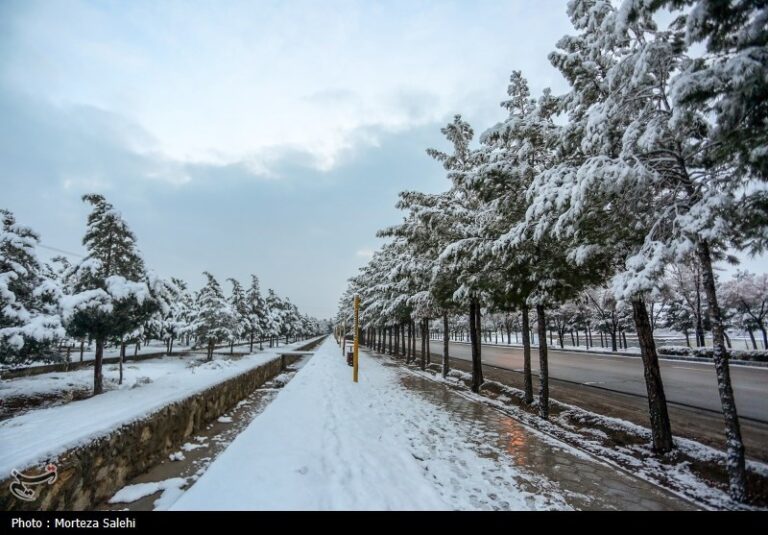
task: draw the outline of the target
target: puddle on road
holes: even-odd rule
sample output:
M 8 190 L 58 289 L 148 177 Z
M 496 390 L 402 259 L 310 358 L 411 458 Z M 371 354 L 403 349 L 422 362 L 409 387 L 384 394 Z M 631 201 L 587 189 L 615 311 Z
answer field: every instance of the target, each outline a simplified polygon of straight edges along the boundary
M 230 410 L 195 435 L 189 437 L 188 441 L 166 459 L 128 482 L 126 487 L 150 483 L 163 483 L 176 477 L 186 481 L 180 488 L 172 486 L 166 490 L 158 490 L 129 502 L 111 503 L 104 503 L 97 507 L 98 510 L 120 510 L 143 511 L 167 508 L 179 498 L 172 495 L 164 497 L 163 492 L 175 493 L 179 495 L 199 478 L 216 458 L 271 402 L 283 387 L 311 357 L 304 357 L 288 367 L 278 376 L 264 384 Z M 135 495 L 144 494 L 136 488 Z
M 560 496 L 568 506 L 578 510 L 675 510 L 692 508 L 690 504 L 650 483 L 633 477 L 601 463 L 570 447 L 526 427 L 518 421 L 487 405 L 464 397 L 445 385 L 405 371 L 398 365 L 394 364 L 400 371 L 402 385 L 428 403 L 446 411 L 457 428 L 466 431 L 466 440 L 479 457 L 492 460 L 497 465 L 512 465 L 519 471 L 515 482 L 502 482 L 509 477 L 509 472 L 489 473 L 484 475 L 498 481 L 500 490 L 512 483 L 524 492 L 544 499 L 535 501 L 546 506 L 548 496 L 554 497 L 553 504 Z M 481 508 L 504 509 L 504 504 L 494 500 L 497 496 L 491 496 L 478 504 Z M 391 364 L 379 361 L 386 366 Z

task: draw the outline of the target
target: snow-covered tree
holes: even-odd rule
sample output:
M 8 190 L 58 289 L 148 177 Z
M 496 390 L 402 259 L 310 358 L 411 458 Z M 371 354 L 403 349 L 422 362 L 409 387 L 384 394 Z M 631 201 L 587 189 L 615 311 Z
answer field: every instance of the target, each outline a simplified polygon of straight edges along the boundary
M 250 344 L 250 352 L 253 352 L 254 339 L 258 336 L 260 348 L 262 350 L 262 338 L 265 333 L 265 323 L 266 319 L 265 302 L 261 294 L 258 276 L 251 274 L 251 283 L 245 295 L 247 326 L 247 333 Z
M 163 318 L 162 331 L 162 335 L 167 345 L 167 354 L 171 354 L 173 350 L 174 341 L 182 339 L 193 331 L 194 300 L 188 289 L 187 283 L 181 279 L 173 277 L 170 281 L 170 285 L 166 287 L 170 290 L 169 295 L 173 297 L 169 303 L 168 311 Z
M 66 276 L 67 284 L 74 293 L 62 299 L 63 315 L 68 334 L 80 338 L 88 336 L 95 340 L 96 348 L 94 371 L 94 395 L 103 392 L 102 364 L 105 342 L 110 339 L 121 338 L 143 325 L 157 309 L 158 305 L 149 286 L 143 261 L 135 243 L 135 236 L 121 216 L 100 194 L 83 195 L 83 200 L 93 207 L 83 241 L 88 253 L 85 259 L 71 268 Z
M 722 285 L 723 300 L 726 307 L 730 307 L 736 311 L 739 316 L 740 323 L 750 330 L 759 330 L 762 335 L 763 349 L 768 349 L 768 334 L 766 330 L 766 319 L 768 315 L 768 274 L 764 273 L 759 275 L 745 271 L 738 271 L 733 278 Z M 757 346 L 753 341 L 753 347 Z
M 50 350 L 52 342 L 65 336 L 57 304 L 60 297 L 60 288 L 55 279 L 47 274 L 45 268 L 38 258 L 36 249 L 39 242 L 39 236 L 32 229 L 17 224 L 14 215 L 6 210 L 0 210 L 2 225 L 0 229 L 0 362 L 9 363 L 40 355 Z
M 236 341 L 248 336 L 250 330 L 249 309 L 244 290 L 240 282 L 233 278 L 228 279 L 232 286 L 232 291 L 229 299 L 229 303 L 234 313 L 236 319 L 230 340 L 230 352 L 232 353 Z
M 206 285 L 197 293 L 195 305 L 196 309 L 195 324 L 195 330 L 198 342 L 204 343 L 207 350 L 207 360 L 212 361 L 215 344 L 231 340 L 238 327 L 238 319 L 236 313 L 224 295 L 221 286 L 213 275 L 208 272 L 202 272 L 206 279 Z

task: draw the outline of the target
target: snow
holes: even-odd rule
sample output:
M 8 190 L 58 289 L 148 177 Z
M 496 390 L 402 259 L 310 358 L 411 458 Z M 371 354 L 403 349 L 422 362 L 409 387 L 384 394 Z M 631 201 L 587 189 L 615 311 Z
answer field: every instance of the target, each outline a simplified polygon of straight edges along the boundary
M 191 365 L 192 359 L 163 359 L 155 361 L 146 361 L 125 367 L 127 386 L 97 396 L 63 405 L 37 410 L 0 422 L 0 473 L 9 473 L 13 468 L 22 469 L 86 443 L 119 427 L 142 418 L 163 407 L 278 358 L 273 352 L 245 356 L 234 361 L 217 361 Z M 3 382 L 3 386 L 23 380 L 30 390 L 55 380 L 44 375 Z M 133 381 L 132 377 L 149 377 L 152 382 Z M 81 372 L 69 372 L 67 378 Z
M 124 487 L 113 496 L 108 503 L 130 503 L 138 500 L 144 497 L 149 496 L 159 491 L 166 491 L 170 489 L 177 489 L 186 484 L 186 479 L 182 478 L 171 478 L 166 480 L 157 482 L 141 483 Z
M 179 500 L 171 509 L 249 510 L 342 509 L 446 509 L 447 505 L 423 475 L 420 467 L 404 447 L 381 429 L 381 421 L 373 416 L 362 401 L 376 384 L 369 383 L 376 378 L 364 373 L 360 383 L 354 384 L 333 339 L 329 338 L 266 410 L 249 425 L 218 458 L 201 478 Z M 339 366 L 343 366 L 344 378 L 338 376 Z
M 448 408 L 427 401 L 401 384 L 402 373 L 361 352 L 360 382 L 356 385 L 336 343 L 329 337 L 273 401 L 211 465 L 171 508 L 175 510 L 402 510 L 491 509 L 491 501 L 512 509 L 569 508 L 553 482 L 538 483 L 547 492 L 526 492 L 519 481 L 539 481 L 538 475 L 526 473 L 507 457 L 496 459 L 481 454 L 487 433 L 470 423 L 461 423 Z

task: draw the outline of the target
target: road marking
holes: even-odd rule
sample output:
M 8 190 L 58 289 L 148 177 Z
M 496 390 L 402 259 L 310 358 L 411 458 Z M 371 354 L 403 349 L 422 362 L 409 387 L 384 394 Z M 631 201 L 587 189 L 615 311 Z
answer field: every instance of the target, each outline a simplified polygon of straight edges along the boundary
M 684 369 L 709 373 L 711 373 L 711 370 L 698 368 L 681 366 L 670 366 L 673 368 L 680 369 Z

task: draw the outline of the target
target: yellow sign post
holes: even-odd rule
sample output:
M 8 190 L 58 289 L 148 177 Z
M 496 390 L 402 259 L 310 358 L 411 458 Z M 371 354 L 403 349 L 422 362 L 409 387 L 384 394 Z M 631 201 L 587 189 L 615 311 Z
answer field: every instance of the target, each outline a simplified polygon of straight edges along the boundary
M 358 363 L 359 339 L 359 307 L 360 299 L 357 294 L 354 299 L 354 341 L 353 352 L 354 350 L 353 359 L 353 378 L 354 382 L 358 383 L 358 372 L 359 368 Z
M 346 333 L 345 322 L 342 322 L 341 335 L 342 343 L 341 341 L 342 349 L 342 355 L 346 356 Z

